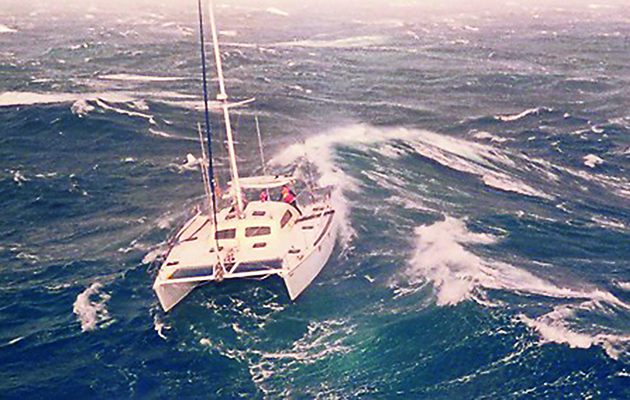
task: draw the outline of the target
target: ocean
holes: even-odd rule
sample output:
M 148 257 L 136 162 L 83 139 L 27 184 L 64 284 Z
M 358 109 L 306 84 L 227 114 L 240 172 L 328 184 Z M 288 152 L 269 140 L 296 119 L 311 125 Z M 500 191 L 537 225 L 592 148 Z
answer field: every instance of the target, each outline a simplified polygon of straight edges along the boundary
M 273 6 L 225 0 L 216 6 L 228 92 L 232 100 L 257 99 L 233 113 L 239 167 L 244 175 L 262 172 L 254 116 L 259 120 L 268 170 L 278 173 L 294 172 L 332 190 L 339 222 L 338 243 L 329 261 L 314 283 L 293 303 L 280 280 L 221 282 L 200 287 L 169 313 L 163 312 L 151 287 L 170 238 L 204 198 L 201 173 L 186 163 L 188 153 L 200 158 L 196 124 L 204 123 L 196 4 L 109 7 L 95 3 L 65 7 L 47 3 L 15 4 L 0 10 L 0 398 L 9 399 L 319 398 L 330 399 L 630 398 L 630 8 L 605 2 L 567 6 L 506 5 L 452 9 L 409 2 L 351 4 L 278 2 Z M 228 176 L 220 113 L 211 113 L 217 178 L 224 187 Z M 216 79 L 208 86 L 216 97 Z

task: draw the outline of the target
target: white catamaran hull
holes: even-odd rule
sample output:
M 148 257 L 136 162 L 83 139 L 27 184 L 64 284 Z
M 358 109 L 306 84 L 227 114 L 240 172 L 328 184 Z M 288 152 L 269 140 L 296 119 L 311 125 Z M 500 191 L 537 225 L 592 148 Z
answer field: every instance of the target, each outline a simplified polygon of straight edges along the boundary
M 327 216 L 329 219 L 326 223 L 326 225 L 321 233 L 321 237 L 311 250 L 309 254 L 305 255 L 304 258 L 292 266 L 287 267 L 283 277 L 286 286 L 291 300 L 295 300 L 315 278 L 323 268 L 332 253 L 336 239 L 336 219 L 333 212 Z
M 219 215 L 220 225 L 215 229 L 210 218 L 202 214 L 197 214 L 180 230 L 160 269 L 154 288 L 164 310 L 168 311 L 198 286 L 206 282 L 219 282 L 226 279 L 256 278 L 261 279 L 277 274 L 285 283 L 290 299 L 295 300 L 319 274 L 331 255 L 336 239 L 336 224 L 335 211 L 324 202 L 304 207 L 304 215 L 300 216 L 297 209 L 284 202 L 250 202 L 243 219 L 235 218 L 230 210 L 224 209 Z M 216 232 L 221 236 L 230 233 L 229 237 L 216 242 L 214 238 Z
M 171 309 L 200 284 L 192 281 L 187 283 L 181 283 L 166 285 L 155 285 L 154 289 L 163 308 L 166 312 Z

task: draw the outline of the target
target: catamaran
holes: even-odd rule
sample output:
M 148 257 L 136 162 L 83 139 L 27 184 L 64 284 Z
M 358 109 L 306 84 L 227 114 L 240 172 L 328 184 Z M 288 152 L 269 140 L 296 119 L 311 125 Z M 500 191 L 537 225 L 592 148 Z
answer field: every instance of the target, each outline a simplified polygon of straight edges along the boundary
M 225 195 L 229 201 L 228 205 L 219 210 L 212 164 L 212 152 L 210 132 L 202 5 L 198 0 L 207 142 L 207 153 L 200 127 L 199 132 L 202 150 L 201 168 L 206 196 L 206 200 L 193 217 L 187 221 L 171 240 L 169 249 L 162 263 L 153 287 L 164 311 L 169 311 L 198 286 L 210 282 L 245 278 L 264 279 L 276 275 L 284 281 L 290 299 L 294 300 L 304 291 L 320 272 L 330 257 L 336 240 L 336 227 L 335 210 L 328 195 L 312 198 L 310 204 L 296 204 L 294 195 L 289 187 L 298 181 L 294 176 L 266 174 L 258 124 L 256 123 L 263 165 L 263 176 L 239 177 L 229 110 L 233 106 L 248 104 L 251 100 L 229 103 L 225 87 L 217 32 L 212 3 L 208 6 L 217 77 L 219 84 L 217 98 L 222 111 L 229 161 L 231 180 Z M 258 192 L 259 196 L 249 202 L 244 193 Z M 281 191 L 283 197 L 272 199 L 271 193 Z

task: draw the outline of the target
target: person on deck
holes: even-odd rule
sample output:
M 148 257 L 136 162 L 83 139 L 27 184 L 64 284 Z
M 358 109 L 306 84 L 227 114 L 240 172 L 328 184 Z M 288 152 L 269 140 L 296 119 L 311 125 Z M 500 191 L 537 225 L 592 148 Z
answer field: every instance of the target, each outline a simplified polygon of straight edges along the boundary
M 291 205 L 298 211 L 301 216 L 303 214 L 297 205 L 296 195 L 295 197 L 295 195 L 289 187 L 290 186 L 286 185 L 282 187 L 281 200 Z
M 262 202 L 266 202 L 268 199 L 268 194 L 267 190 L 262 190 L 260 194 L 260 201 Z

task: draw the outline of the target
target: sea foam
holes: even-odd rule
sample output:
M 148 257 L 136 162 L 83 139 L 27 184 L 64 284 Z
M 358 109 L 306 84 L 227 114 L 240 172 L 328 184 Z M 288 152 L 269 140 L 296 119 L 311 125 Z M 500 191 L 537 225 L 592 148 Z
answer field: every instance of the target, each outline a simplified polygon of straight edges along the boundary
M 611 357 L 618 357 L 619 347 L 630 341 L 629 335 L 615 333 L 598 326 L 590 327 L 590 332 L 572 325 L 569 320 L 577 311 L 594 313 L 599 312 L 606 307 L 626 311 L 630 310 L 630 306 L 606 290 L 592 286 L 582 287 L 560 286 L 542 277 L 537 276 L 524 269 L 479 255 L 472 248 L 498 243 L 499 238 L 491 234 L 471 232 L 467 229 L 464 221 L 447 216 L 443 221 L 416 228 L 415 251 L 404 273 L 405 279 L 412 285 L 422 285 L 426 282 L 433 284 L 437 305 L 442 306 L 455 305 L 470 299 L 482 305 L 493 307 L 501 304 L 487 298 L 487 290 L 502 290 L 525 296 L 533 295 L 566 300 L 570 303 L 558 306 L 552 311 L 535 317 L 519 314 L 518 319 L 540 334 L 543 342 L 565 343 L 572 347 L 585 348 L 595 345 L 601 345 Z
M 73 305 L 73 311 L 80 321 L 82 332 L 91 331 L 109 324 L 112 320 L 106 307 L 106 303 L 110 298 L 110 294 L 99 292 L 103 285 L 97 282 L 78 295 Z
M 304 142 L 294 144 L 277 154 L 270 160 L 271 164 L 287 166 L 298 164 L 300 160 L 306 159 L 310 163 L 317 167 L 319 178 L 316 184 L 321 187 L 333 186 L 334 190 L 332 196 L 332 200 L 337 212 L 342 240 L 346 246 L 355 234 L 349 219 L 350 207 L 347 200 L 344 196 L 344 191 L 359 191 L 358 182 L 336 165 L 337 161 L 335 154 L 335 148 L 340 145 L 358 147 L 387 143 L 389 140 L 409 136 L 405 131 L 394 132 L 386 130 L 378 130 L 362 125 L 352 125 L 338 128 L 307 138 Z
M 0 34 L 5 33 L 14 33 L 18 31 L 7 26 L 3 24 L 0 24 Z
M 97 93 L 86 93 L 82 94 L 72 93 L 49 93 L 21 92 L 9 91 L 0 93 L 0 107 L 45 104 L 66 103 L 80 101 L 95 101 L 101 99 L 113 103 L 119 103 L 130 102 L 135 99 L 126 93 L 119 92 Z

